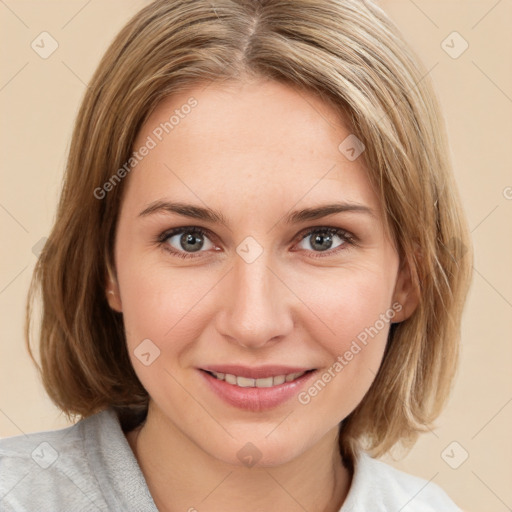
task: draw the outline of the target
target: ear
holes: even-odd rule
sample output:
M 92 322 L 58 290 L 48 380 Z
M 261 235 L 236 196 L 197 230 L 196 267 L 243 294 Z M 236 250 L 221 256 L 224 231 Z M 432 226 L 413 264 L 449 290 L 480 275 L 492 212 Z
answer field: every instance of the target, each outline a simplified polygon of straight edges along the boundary
M 112 272 L 109 264 L 107 262 L 107 274 L 106 279 L 107 283 L 106 288 L 106 297 L 109 304 L 112 309 L 117 312 L 122 313 L 122 304 L 120 295 L 119 288 L 116 277 Z
M 406 258 L 401 263 L 398 272 L 393 297 L 393 304 L 397 303 L 401 305 L 401 309 L 397 310 L 392 323 L 399 323 L 409 318 L 414 312 L 419 304 L 420 296 L 420 291 L 416 272 L 412 270 L 412 267 Z

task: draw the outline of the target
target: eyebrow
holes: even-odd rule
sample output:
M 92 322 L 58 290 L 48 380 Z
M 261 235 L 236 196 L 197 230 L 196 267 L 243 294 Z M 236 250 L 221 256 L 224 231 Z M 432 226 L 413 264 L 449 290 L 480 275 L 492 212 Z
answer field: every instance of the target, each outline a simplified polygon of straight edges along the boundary
M 143 217 L 158 213 L 173 213 L 187 217 L 213 223 L 220 223 L 228 228 L 228 222 L 222 213 L 213 209 L 206 207 L 201 207 L 184 203 L 158 200 L 152 203 L 139 213 L 139 217 Z M 293 211 L 284 216 L 284 223 L 289 224 L 298 223 L 310 220 L 316 220 L 327 216 L 346 212 L 357 213 L 361 213 L 376 217 L 375 212 L 367 206 L 355 203 L 335 203 Z

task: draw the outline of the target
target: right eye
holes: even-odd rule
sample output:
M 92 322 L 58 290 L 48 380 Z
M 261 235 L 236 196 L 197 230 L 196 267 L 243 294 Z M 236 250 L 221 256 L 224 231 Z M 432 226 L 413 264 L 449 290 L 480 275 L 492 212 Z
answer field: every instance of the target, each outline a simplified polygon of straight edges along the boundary
M 206 231 L 198 227 L 180 227 L 165 232 L 159 237 L 159 241 L 162 246 L 172 254 L 182 258 L 198 257 L 192 253 L 201 253 L 216 247 L 208 237 Z

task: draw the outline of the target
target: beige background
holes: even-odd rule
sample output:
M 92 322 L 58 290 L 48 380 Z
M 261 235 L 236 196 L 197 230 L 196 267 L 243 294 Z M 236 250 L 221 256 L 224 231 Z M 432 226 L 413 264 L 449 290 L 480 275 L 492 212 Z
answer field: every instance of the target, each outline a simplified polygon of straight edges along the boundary
M 463 322 L 462 362 L 451 400 L 433 432 L 424 435 L 404 460 L 390 462 L 401 469 L 440 484 L 460 506 L 469 511 L 501 512 L 512 509 L 512 385 L 511 367 L 512 293 L 512 180 L 510 150 L 512 131 L 512 2 L 508 0 L 435 1 L 431 0 L 382 0 L 383 5 L 421 57 L 435 82 L 446 117 L 456 173 L 475 244 L 473 283 Z M 23 344 L 24 302 L 40 239 L 47 235 L 53 218 L 73 120 L 87 83 L 109 42 L 131 15 L 147 2 L 140 0 L 23 1 L 7 0 L 0 2 L 2 69 L 0 84 L 2 184 L 0 191 L 0 218 L 3 248 L 0 277 L 1 345 L 0 370 L 0 437 L 65 426 L 66 422 L 45 395 Z M 42 31 L 48 31 L 60 46 L 48 59 L 42 59 L 31 47 L 31 43 Z M 470 46 L 456 59 L 446 53 L 441 44 L 455 30 Z M 452 52 L 460 52 L 464 41 L 452 35 L 446 41 Z M 460 461 L 466 451 L 470 457 L 456 469 L 449 467 Z M 444 460 L 441 454 L 455 440 L 458 444 L 448 448 Z

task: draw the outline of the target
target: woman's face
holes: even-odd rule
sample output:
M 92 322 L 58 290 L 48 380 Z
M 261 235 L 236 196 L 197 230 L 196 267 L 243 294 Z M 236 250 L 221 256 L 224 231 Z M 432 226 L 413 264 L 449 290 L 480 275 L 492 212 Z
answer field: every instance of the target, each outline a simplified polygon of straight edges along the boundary
M 135 144 L 137 163 L 128 176 L 118 224 L 115 249 L 116 283 L 109 284 L 109 304 L 123 313 L 130 356 L 136 373 L 152 399 L 150 414 L 159 415 L 161 427 L 180 434 L 212 457 L 236 464 L 247 464 L 247 456 L 269 466 L 291 460 L 324 440 L 335 441 L 338 424 L 358 405 L 370 387 L 381 362 L 391 321 L 403 321 L 407 310 L 408 279 L 399 270 L 399 258 L 391 240 L 386 235 L 379 201 L 369 182 L 362 156 L 355 158 L 360 150 L 332 108 L 316 97 L 270 80 L 201 86 L 163 101 L 144 125 Z

